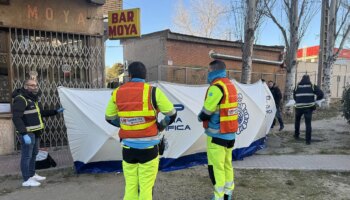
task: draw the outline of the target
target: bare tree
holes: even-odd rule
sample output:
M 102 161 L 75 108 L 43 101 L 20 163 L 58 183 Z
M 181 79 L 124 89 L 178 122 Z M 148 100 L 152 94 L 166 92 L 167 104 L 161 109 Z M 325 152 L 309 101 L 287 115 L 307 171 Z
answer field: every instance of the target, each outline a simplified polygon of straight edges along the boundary
M 266 14 L 274 23 L 280 30 L 284 40 L 286 50 L 285 61 L 286 68 L 287 72 L 284 97 L 284 102 L 288 102 L 291 98 L 292 100 L 293 88 L 295 87 L 296 75 L 296 54 L 300 43 L 306 31 L 311 20 L 316 14 L 319 10 L 319 5 L 316 1 L 304 0 L 283 0 L 282 5 L 284 13 L 287 18 L 287 24 L 283 24 L 276 16 L 274 9 L 276 9 L 276 0 L 264 0 L 266 8 Z
M 246 10 L 245 14 L 244 33 L 244 42 L 242 50 L 243 51 L 242 60 L 242 69 L 241 82 L 244 83 L 251 83 L 252 63 L 253 48 L 255 40 L 255 32 L 260 25 L 261 20 L 265 11 L 265 7 L 263 1 L 261 0 L 247 0 L 246 3 L 245 10 Z
M 177 29 L 179 29 L 180 32 L 184 32 L 189 34 L 194 35 L 196 34 L 191 20 L 190 17 L 189 10 L 183 5 L 183 1 L 181 0 L 179 0 L 176 9 L 176 16 L 174 16 L 173 21 L 174 24 Z
M 180 0 L 177 5 L 175 11 L 175 15 L 173 19 L 173 23 L 176 29 L 180 32 L 199 36 L 208 37 L 214 37 L 222 34 L 218 31 L 218 27 L 223 23 L 222 19 L 224 19 L 224 14 L 227 13 L 227 9 L 220 1 L 214 0 L 190 0 L 190 5 L 187 10 L 183 4 L 182 0 Z
M 325 94 L 325 106 L 328 108 L 331 100 L 331 87 L 332 83 L 331 78 L 332 77 L 333 65 L 347 40 L 349 40 L 350 32 L 350 1 L 340 0 L 324 0 L 329 9 L 328 21 L 326 26 L 328 30 L 326 30 L 328 34 L 327 39 L 325 46 L 326 52 L 326 58 L 323 62 L 323 75 L 322 88 Z M 337 50 L 334 49 L 337 40 L 340 42 Z

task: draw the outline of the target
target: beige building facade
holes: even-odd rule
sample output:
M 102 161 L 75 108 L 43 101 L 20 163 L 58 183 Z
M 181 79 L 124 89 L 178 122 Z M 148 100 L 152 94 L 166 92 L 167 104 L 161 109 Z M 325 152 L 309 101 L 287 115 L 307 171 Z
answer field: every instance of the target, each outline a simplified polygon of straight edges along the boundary
M 25 0 L 0 1 L 0 121 L 1 126 L 0 137 L 0 154 L 5 154 L 15 150 L 20 146 L 12 124 L 11 107 L 12 101 L 11 94 L 13 90 L 21 87 L 25 79 L 29 78 L 30 74 L 36 74 L 40 89 L 43 94 L 40 99 L 45 109 L 53 109 L 60 106 L 57 90 L 59 86 L 83 88 L 97 88 L 104 87 L 104 40 L 103 11 L 102 4 L 97 4 L 90 0 Z M 66 130 L 62 116 L 46 118 L 46 126 L 42 139 L 41 147 L 59 147 L 67 144 Z
M 331 88 L 331 97 L 334 98 L 341 98 L 345 86 L 350 84 L 350 60 L 344 59 L 340 59 L 336 61 L 336 62 L 333 66 L 333 72 L 331 80 L 332 83 Z M 297 70 L 297 78 L 296 82 L 299 82 L 304 74 L 308 74 L 309 75 L 312 82 L 312 83 L 317 84 L 318 70 L 318 63 L 316 62 L 308 62 L 298 61 Z

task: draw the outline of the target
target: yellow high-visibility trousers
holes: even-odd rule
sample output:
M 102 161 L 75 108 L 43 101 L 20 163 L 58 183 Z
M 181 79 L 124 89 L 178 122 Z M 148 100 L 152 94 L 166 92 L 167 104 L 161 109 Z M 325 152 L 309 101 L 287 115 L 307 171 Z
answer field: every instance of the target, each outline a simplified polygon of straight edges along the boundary
M 209 175 L 212 182 L 214 186 L 214 192 L 215 200 L 219 200 L 224 199 L 224 194 L 231 195 L 234 189 L 234 171 L 232 165 L 232 153 L 233 147 L 229 148 L 216 144 L 212 142 L 212 137 L 207 136 L 207 147 L 208 167 Z
M 122 162 L 125 181 L 125 189 L 124 200 L 152 200 L 152 196 L 153 188 L 156 178 L 158 172 L 159 160 L 159 156 L 158 156 L 152 160 L 142 164 L 140 163 L 132 164 L 124 161 Z

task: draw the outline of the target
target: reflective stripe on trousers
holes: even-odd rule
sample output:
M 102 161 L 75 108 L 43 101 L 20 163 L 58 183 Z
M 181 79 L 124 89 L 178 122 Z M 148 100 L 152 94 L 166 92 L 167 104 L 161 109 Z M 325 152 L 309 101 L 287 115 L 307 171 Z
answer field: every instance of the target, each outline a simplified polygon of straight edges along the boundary
M 123 167 L 123 171 L 125 179 L 125 189 L 124 200 L 152 200 L 152 192 L 158 171 L 159 161 L 159 155 L 157 157 L 150 161 L 142 164 L 138 163 L 134 164 L 128 163 L 124 161 L 122 163 Z
M 212 143 L 212 137 L 207 136 L 207 151 L 208 163 L 209 175 L 211 179 L 214 186 L 214 191 L 215 199 L 223 199 L 225 194 L 231 194 L 234 189 L 234 171 L 232 165 L 232 152 L 233 148 L 228 148 Z

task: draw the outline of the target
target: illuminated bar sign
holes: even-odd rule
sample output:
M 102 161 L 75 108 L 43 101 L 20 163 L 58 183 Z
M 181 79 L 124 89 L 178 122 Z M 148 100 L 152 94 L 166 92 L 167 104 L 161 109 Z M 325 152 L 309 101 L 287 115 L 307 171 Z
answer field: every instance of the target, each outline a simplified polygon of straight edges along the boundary
M 108 31 L 109 39 L 118 39 L 122 38 L 139 37 L 140 35 L 140 10 L 141 9 L 138 8 L 134 9 L 124 10 L 112 11 L 108 12 Z

